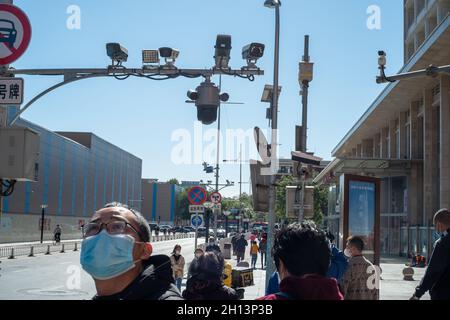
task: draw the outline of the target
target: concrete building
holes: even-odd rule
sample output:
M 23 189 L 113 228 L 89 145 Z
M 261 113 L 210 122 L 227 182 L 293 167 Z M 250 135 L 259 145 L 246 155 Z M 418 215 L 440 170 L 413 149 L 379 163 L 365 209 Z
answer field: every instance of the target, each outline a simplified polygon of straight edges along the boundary
M 0 228 L 0 243 L 10 242 L 35 241 L 40 239 L 42 205 L 46 205 L 44 223 L 44 236 L 46 240 L 52 239 L 53 231 L 58 223 L 62 228 L 62 240 L 81 237 L 80 227 L 91 217 L 94 212 L 108 202 L 117 201 L 131 205 L 135 199 L 141 199 L 141 182 L 142 160 L 91 133 L 69 132 L 53 132 L 23 119 L 18 119 L 16 126 L 27 126 L 40 134 L 40 148 L 38 182 L 17 182 L 13 195 L 4 198 Z M 10 118 L 15 112 L 15 108 L 10 108 Z
M 339 190 L 336 186 L 342 173 L 366 175 L 382 178 L 381 195 L 381 250 L 383 254 L 405 255 L 412 252 L 429 255 L 434 238 L 432 223 L 432 218 L 436 210 L 443 207 L 450 208 L 450 75 L 442 75 L 435 78 L 427 77 L 390 83 L 339 143 L 331 153 L 336 159 L 326 167 L 314 181 L 318 183 L 329 183 L 331 192 L 329 212 L 325 223 L 338 234 L 341 207 L 336 201 Z M 406 0 L 404 4 L 405 29 L 404 36 L 405 63 L 400 72 L 405 72 L 424 69 L 431 64 L 441 66 L 450 64 L 450 0 Z
M 161 224 L 175 225 L 176 215 L 178 211 L 179 195 L 182 189 L 180 186 L 164 182 L 160 182 L 156 179 L 142 179 L 142 213 L 149 222 L 155 222 Z

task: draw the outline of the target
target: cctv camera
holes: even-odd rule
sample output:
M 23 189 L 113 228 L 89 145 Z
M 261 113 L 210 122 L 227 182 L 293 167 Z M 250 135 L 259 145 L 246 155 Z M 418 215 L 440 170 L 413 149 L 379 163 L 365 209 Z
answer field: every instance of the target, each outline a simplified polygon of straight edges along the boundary
M 187 93 L 188 98 L 194 101 L 198 99 L 198 92 L 194 90 L 189 90 Z
M 263 57 L 264 53 L 265 45 L 260 43 L 252 43 L 243 47 L 242 52 L 242 58 L 245 60 L 251 60 L 255 61 Z
M 227 69 L 228 67 L 229 62 L 230 58 L 230 53 L 232 48 L 231 43 L 231 36 L 229 35 L 224 35 L 218 34 L 217 37 L 215 47 L 215 64 L 216 68 L 222 68 Z
M 379 51 L 378 53 L 379 57 L 378 59 L 378 63 L 380 67 L 384 68 L 387 62 L 386 55 L 387 54 L 383 51 Z
M 107 52 L 107 54 L 110 59 L 119 63 L 126 62 L 128 57 L 128 50 L 122 46 L 118 43 L 108 43 L 106 46 Z
M 175 61 L 178 57 L 180 52 L 176 49 L 168 47 L 161 47 L 163 48 L 159 48 L 159 53 L 161 57 L 165 59 L 166 63 L 170 65 L 173 65 Z
M 196 90 L 196 95 L 191 91 L 191 97 L 195 98 L 195 104 L 197 108 L 197 117 L 199 121 L 206 125 L 212 124 L 216 121 L 217 117 L 217 113 L 220 102 L 219 91 L 218 87 L 213 83 L 209 81 L 205 81 L 198 86 Z

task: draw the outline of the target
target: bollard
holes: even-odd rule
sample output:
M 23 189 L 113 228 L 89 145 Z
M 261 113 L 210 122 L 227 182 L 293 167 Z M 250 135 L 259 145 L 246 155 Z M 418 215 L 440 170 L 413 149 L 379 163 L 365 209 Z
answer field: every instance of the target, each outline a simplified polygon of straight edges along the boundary
M 74 250 L 72 251 L 78 251 L 77 246 L 77 242 L 75 242 Z
M 29 253 L 28 257 L 34 257 L 34 248 L 32 245 L 30 249 L 30 255 Z
M 48 245 L 47 248 L 47 253 L 46 251 L 45 255 L 50 255 L 51 254 L 50 249 L 50 245 Z
M 11 248 L 11 255 L 7 258 L 10 259 L 15 259 L 14 252 L 14 248 Z
M 61 253 L 65 253 L 65 246 L 66 245 L 62 244 L 62 248 L 60 252 Z

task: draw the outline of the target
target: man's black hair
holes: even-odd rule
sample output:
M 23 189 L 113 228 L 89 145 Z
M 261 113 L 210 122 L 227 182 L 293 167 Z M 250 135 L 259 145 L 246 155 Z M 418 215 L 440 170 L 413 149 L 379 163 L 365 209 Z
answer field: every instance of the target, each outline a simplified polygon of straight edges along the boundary
M 198 258 L 193 260 L 190 265 L 189 269 L 189 273 L 199 279 L 208 280 L 218 280 L 222 279 L 223 270 L 224 270 L 225 261 L 221 253 L 214 251 L 204 252 L 206 253 Z
M 352 236 L 348 238 L 347 241 L 349 244 L 350 245 L 354 247 L 358 250 L 362 252 L 364 249 L 364 242 L 362 238 L 357 236 Z
M 272 250 L 272 254 L 274 258 L 277 269 L 279 270 L 281 260 L 287 270 L 291 275 L 299 277 L 306 274 L 317 274 L 325 276 L 329 268 L 330 263 L 331 253 L 329 246 L 329 242 L 324 232 L 315 228 L 314 224 L 306 223 L 299 224 L 295 223 L 282 229 L 276 234 Z
M 126 205 L 119 202 L 112 202 L 105 205 L 104 208 L 109 208 L 114 207 L 123 208 L 128 210 L 132 212 L 136 217 L 136 221 L 139 227 L 139 237 L 140 235 L 142 241 L 145 242 L 150 242 L 150 237 L 151 233 L 149 224 L 139 211 L 133 209 Z

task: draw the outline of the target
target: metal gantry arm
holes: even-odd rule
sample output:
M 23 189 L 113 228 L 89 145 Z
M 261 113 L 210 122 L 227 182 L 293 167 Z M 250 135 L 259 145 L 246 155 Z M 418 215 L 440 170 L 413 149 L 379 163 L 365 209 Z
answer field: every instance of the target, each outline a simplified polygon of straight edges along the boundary
M 3 72 L 5 76 L 28 75 L 53 76 L 63 76 L 65 80 L 43 91 L 32 99 L 23 107 L 20 110 L 9 124 L 11 127 L 27 109 L 39 99 L 58 88 L 71 83 L 82 80 L 100 77 L 114 77 L 119 80 L 124 80 L 130 76 L 140 77 L 152 80 L 164 80 L 173 79 L 181 76 L 189 78 L 193 78 L 202 77 L 209 78 L 215 75 L 223 74 L 225 75 L 247 77 L 250 81 L 256 75 L 264 75 L 264 71 L 259 69 L 251 68 L 244 68 L 237 70 L 223 70 L 214 68 L 210 69 L 181 69 L 171 66 L 148 66 L 141 68 L 126 68 L 120 65 L 114 65 L 107 68 L 80 68 L 68 69 L 64 68 L 54 69 L 17 69 L 11 68 Z M 154 78 L 164 76 L 164 78 Z
M 432 65 L 425 69 L 410 72 L 402 73 L 396 75 L 390 76 L 386 76 L 385 72 L 386 66 L 385 68 L 386 62 L 386 55 L 383 51 L 379 51 L 379 63 L 380 75 L 376 77 L 376 82 L 379 84 L 383 83 L 400 81 L 401 80 L 417 78 L 428 76 L 429 77 L 436 77 L 442 74 L 450 75 L 450 65 L 442 66 L 439 67 Z

